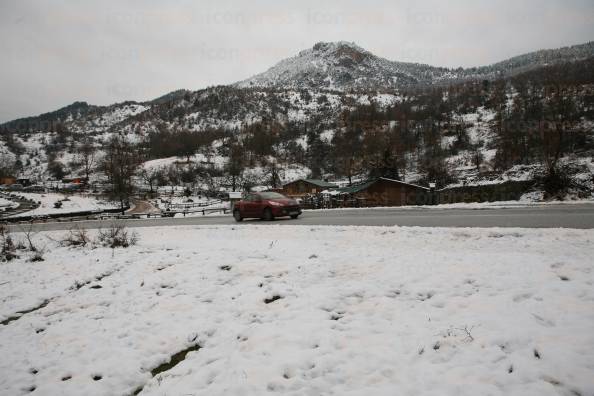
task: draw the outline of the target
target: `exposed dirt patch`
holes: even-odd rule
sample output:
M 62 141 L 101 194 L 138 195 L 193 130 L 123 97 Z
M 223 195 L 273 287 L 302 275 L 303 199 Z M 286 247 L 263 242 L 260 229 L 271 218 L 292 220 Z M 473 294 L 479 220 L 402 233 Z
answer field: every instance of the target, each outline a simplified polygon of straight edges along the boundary
M 110 276 L 120 270 L 118 269 L 111 271 L 100 275 L 90 280 L 85 282 L 81 282 L 77 281 L 75 283 L 70 289 L 75 291 L 81 289 L 81 288 L 94 282 L 98 282 L 109 276 Z M 90 288 L 94 288 L 96 287 L 92 287 Z
M 201 344 L 194 344 L 189 347 L 172 355 L 168 362 L 162 364 L 158 366 L 151 370 L 151 376 L 154 377 L 173 368 L 186 359 L 186 355 L 190 352 L 197 351 L 201 348 Z M 145 384 L 134 391 L 131 395 L 138 395 L 144 388 Z
M 28 310 L 22 311 L 17 312 L 15 315 L 9 317 L 1 322 L 0 323 L 0 324 L 5 325 L 7 325 L 12 322 L 19 319 L 24 315 L 38 310 L 43 308 L 48 305 L 51 300 L 46 300 L 37 306 Z
M 275 295 L 269 298 L 267 298 L 263 301 L 267 304 L 269 304 L 273 302 L 283 298 L 284 297 L 282 297 L 278 295 Z

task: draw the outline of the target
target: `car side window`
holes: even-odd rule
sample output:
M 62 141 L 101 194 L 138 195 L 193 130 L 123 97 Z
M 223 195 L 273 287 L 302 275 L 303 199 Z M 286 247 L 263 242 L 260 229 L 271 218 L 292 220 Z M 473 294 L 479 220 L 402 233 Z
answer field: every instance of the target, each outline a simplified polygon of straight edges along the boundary
M 245 199 L 246 201 L 251 202 L 257 202 L 259 200 L 257 195 L 255 194 L 248 194 Z

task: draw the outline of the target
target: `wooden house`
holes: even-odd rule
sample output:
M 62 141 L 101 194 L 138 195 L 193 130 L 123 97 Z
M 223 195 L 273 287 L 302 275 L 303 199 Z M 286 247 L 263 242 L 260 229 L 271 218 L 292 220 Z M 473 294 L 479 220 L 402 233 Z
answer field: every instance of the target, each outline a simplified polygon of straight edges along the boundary
M 291 197 L 299 197 L 303 196 L 307 194 L 317 194 L 325 190 L 337 188 L 338 186 L 323 180 L 313 179 L 299 179 L 286 184 L 285 184 L 280 192 L 285 195 Z
M 366 182 L 351 186 L 338 189 L 337 191 L 344 200 L 350 200 L 349 206 L 393 206 L 416 205 L 426 205 L 432 203 L 430 189 L 428 188 L 384 177 L 380 177 Z
M 15 177 L 11 176 L 7 176 L 3 177 L 0 177 L 0 185 L 9 185 L 16 184 L 17 179 Z

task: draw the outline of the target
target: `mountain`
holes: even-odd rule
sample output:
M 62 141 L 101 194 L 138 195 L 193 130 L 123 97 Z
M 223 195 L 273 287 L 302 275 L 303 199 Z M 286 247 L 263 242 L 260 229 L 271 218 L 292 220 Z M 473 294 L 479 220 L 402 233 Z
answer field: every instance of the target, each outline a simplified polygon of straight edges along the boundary
M 549 49 L 541 50 L 517 56 L 511 58 L 488 66 L 466 69 L 467 73 L 471 75 L 474 74 L 482 75 L 487 74 L 501 74 L 506 76 L 513 75 L 539 67 L 554 65 L 567 62 L 574 62 L 591 58 L 594 54 L 594 40 L 586 43 L 554 49 Z
M 594 42 L 551 50 L 543 50 L 515 57 L 492 65 L 465 69 L 461 68 L 451 69 L 422 64 L 391 61 L 377 56 L 353 43 L 342 42 L 319 42 L 309 49 L 300 52 L 296 56 L 283 60 L 265 72 L 235 84 L 236 87 L 245 88 L 256 87 L 261 88 L 324 89 L 344 91 L 377 89 L 386 90 L 400 89 L 420 84 L 425 85 L 450 83 L 473 78 L 488 79 L 515 74 L 542 66 L 583 59 L 594 56 Z
M 459 77 L 450 69 L 414 63 L 395 62 L 377 56 L 353 43 L 342 42 L 319 42 L 310 49 L 302 51 L 296 56 L 283 60 L 265 72 L 243 81 L 236 83 L 235 86 L 243 88 L 254 87 L 267 87 L 301 89 L 324 89 L 345 91 L 350 90 L 393 89 L 406 87 L 421 83 L 428 84 L 441 80 Z
M 195 91 L 179 89 L 147 102 L 124 102 L 106 106 L 94 106 L 82 101 L 39 116 L 19 119 L 0 125 L 0 175 L 10 173 L 43 180 L 62 166 L 67 175 L 80 173 L 77 151 L 81 143 L 91 141 L 100 155 L 113 133 L 121 134 L 142 145 L 145 159 L 160 165 L 175 162 L 175 157 L 186 151 L 182 148 L 191 132 L 201 139 L 202 161 L 217 164 L 216 174 L 225 175 L 225 164 L 231 159 L 230 144 L 238 145 L 246 160 L 245 184 L 264 184 L 271 164 L 294 171 L 284 174 L 283 180 L 307 176 L 336 179 L 351 177 L 364 178 L 380 161 L 393 161 L 403 179 L 410 182 L 441 181 L 441 185 L 452 183 L 496 182 L 513 178 L 532 178 L 534 172 L 542 172 L 544 162 L 574 164 L 576 185 L 586 185 L 582 191 L 594 191 L 594 179 L 589 169 L 594 169 L 594 107 L 591 96 L 594 79 L 594 43 L 534 52 L 483 67 L 450 69 L 412 63 L 394 62 L 376 56 L 353 43 L 339 42 L 317 44 L 293 57 L 282 61 L 264 73 L 232 85 L 211 87 Z M 558 126 L 555 120 L 563 120 L 562 151 L 550 150 L 557 144 L 539 129 L 544 125 Z M 180 172 L 172 170 L 166 177 L 173 177 Z
M 229 86 L 215 87 L 192 92 L 185 89 L 174 91 L 152 100 L 140 103 L 128 101 L 108 106 L 96 106 L 83 102 L 77 102 L 55 111 L 36 116 L 23 118 L 0 124 L 0 131 L 10 131 L 55 130 L 56 124 L 69 123 L 75 125 L 75 130 L 106 131 L 122 123 L 155 118 L 164 120 L 189 113 L 194 115 L 189 126 L 196 125 L 198 129 L 215 126 L 236 125 L 254 118 L 275 117 L 278 111 L 298 113 L 297 118 L 303 118 L 304 113 L 319 111 L 309 105 L 303 110 L 295 100 L 294 90 L 309 89 L 315 98 L 317 93 L 335 91 L 329 103 L 335 110 L 349 106 L 353 98 L 342 97 L 340 92 L 359 92 L 358 96 L 377 91 L 392 94 L 391 102 L 398 96 L 398 91 L 405 88 L 452 84 L 473 79 L 490 80 L 500 77 L 508 77 L 537 68 L 586 59 L 594 56 L 594 41 L 583 44 L 555 49 L 542 50 L 514 57 L 488 66 L 452 69 L 416 63 L 396 62 L 379 57 L 353 43 L 341 42 L 320 42 L 292 57 L 281 61 L 267 71 Z M 277 90 L 276 98 L 251 92 L 240 92 L 244 88 Z M 329 106 L 312 106 L 327 110 Z

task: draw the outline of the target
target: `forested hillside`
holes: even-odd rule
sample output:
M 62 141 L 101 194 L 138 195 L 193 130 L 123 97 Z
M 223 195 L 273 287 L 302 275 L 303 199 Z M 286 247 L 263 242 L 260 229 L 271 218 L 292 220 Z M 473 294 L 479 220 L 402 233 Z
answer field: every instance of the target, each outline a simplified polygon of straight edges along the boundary
M 507 180 L 534 180 L 547 195 L 589 196 L 593 188 L 594 125 L 593 120 L 594 58 L 582 59 L 572 55 L 566 62 L 557 61 L 505 76 L 454 80 L 448 84 L 419 84 L 390 89 L 361 88 L 340 89 L 237 85 L 213 87 L 197 91 L 179 90 L 147 103 L 126 102 L 104 107 L 78 102 L 52 113 L 2 124 L 0 173 L 24 175 L 36 179 L 81 174 L 100 179 L 106 175 L 105 156 L 115 139 L 133 153 L 134 161 L 145 164 L 136 175 L 151 184 L 190 183 L 208 189 L 248 188 L 255 185 L 275 187 L 295 177 L 324 178 L 348 183 L 381 175 L 424 184 L 436 182 L 439 186 L 501 182 Z

